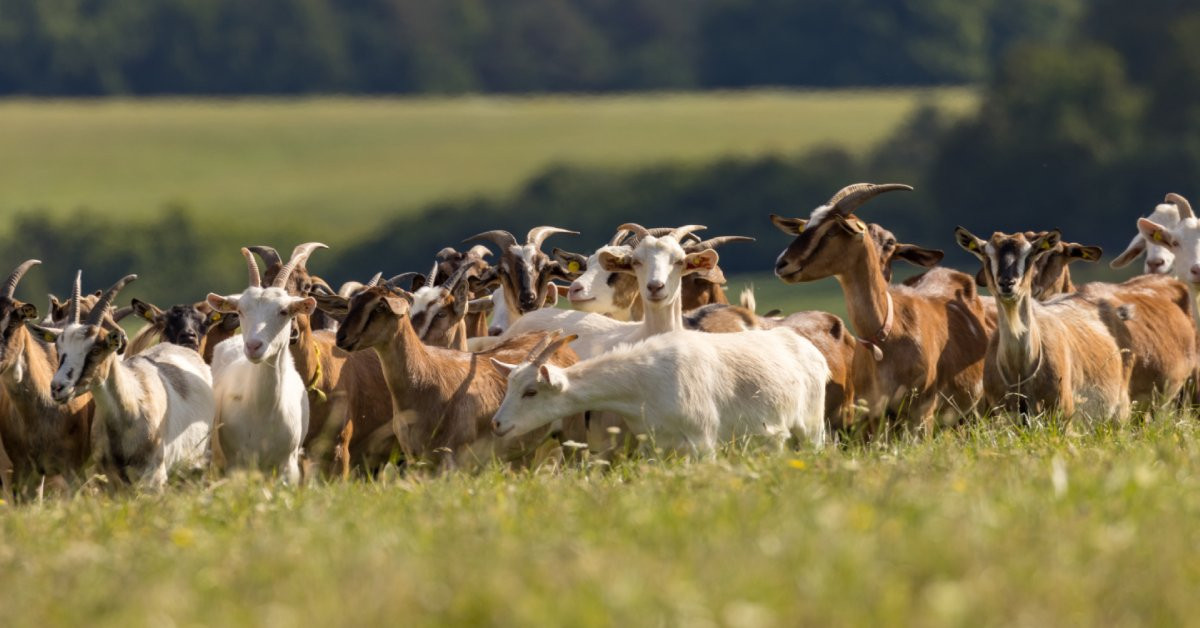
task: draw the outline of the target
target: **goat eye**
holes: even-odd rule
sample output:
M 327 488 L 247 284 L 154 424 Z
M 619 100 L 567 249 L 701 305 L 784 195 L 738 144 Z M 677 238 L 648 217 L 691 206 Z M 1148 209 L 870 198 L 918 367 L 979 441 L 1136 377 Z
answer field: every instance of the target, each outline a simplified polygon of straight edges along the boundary
M 436 315 L 437 318 L 443 318 L 447 315 L 445 311 L 439 311 Z
M 285 310 L 280 310 L 279 315 L 279 316 L 284 317 L 286 317 L 288 314 L 289 313 Z
M 90 354 L 93 355 L 98 355 L 103 352 L 103 348 L 99 346 L 95 346 L 90 350 Z
M 524 391 L 522 395 L 523 398 L 529 398 L 533 397 L 537 395 L 537 390 L 532 388 Z
M 639 260 L 634 260 L 630 263 L 632 267 L 640 267 L 643 263 Z

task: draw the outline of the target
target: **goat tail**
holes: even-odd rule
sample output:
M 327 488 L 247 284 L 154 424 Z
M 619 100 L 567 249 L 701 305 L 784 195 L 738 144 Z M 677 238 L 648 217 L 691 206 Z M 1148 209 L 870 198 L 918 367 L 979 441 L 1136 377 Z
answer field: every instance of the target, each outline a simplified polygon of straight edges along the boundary
M 739 302 L 740 306 L 748 310 L 752 313 L 756 311 L 756 298 L 755 298 L 753 285 L 743 288 L 739 296 Z

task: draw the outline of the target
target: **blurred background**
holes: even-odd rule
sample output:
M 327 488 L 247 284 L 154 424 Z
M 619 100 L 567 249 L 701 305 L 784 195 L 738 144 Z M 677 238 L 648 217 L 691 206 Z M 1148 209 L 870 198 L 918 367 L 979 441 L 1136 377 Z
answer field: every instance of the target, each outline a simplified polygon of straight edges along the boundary
M 48 263 L 27 277 L 20 293 L 42 308 L 46 291 L 66 293 L 75 268 L 85 268 L 85 289 L 100 288 L 129 271 L 142 274 L 128 293 L 163 304 L 200 299 L 209 290 L 239 290 L 245 277 L 237 246 L 265 242 L 287 252 L 297 241 L 322 240 L 334 248 L 315 254 L 309 268 L 332 281 L 425 269 L 436 250 L 482 230 L 550 224 L 582 231 L 580 237 L 554 236 L 549 245 L 588 253 L 625 220 L 652 226 L 701 223 L 714 234 L 750 234 L 760 241 L 720 251 L 726 273 L 755 281 L 770 306 L 823 308 L 833 286 L 783 287 L 769 277 L 774 258 L 789 240 L 771 227 L 766 214 L 806 215 L 842 185 L 860 180 L 913 183 L 917 192 L 884 196 L 860 212 L 910 242 L 948 250 L 951 266 L 974 266 L 953 250 L 952 229 L 959 223 L 977 232 L 1060 227 L 1068 240 L 1102 245 L 1109 260 L 1131 239 L 1136 222 L 1170 191 L 1200 197 L 1200 2 L 1175 0 L 348 0 L 0 0 L 0 260 L 6 269 L 31 256 Z

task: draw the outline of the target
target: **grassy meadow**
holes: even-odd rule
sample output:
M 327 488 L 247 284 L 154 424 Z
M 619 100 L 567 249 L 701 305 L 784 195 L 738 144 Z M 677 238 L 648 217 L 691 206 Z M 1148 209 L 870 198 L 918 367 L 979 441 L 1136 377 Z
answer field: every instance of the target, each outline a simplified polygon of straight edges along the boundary
M 547 165 L 562 162 L 630 167 L 662 161 L 698 162 L 729 154 L 789 153 L 832 142 L 859 151 L 884 137 L 920 103 L 935 103 L 952 112 L 966 112 L 977 100 L 967 89 L 858 91 L 756 91 L 700 94 L 374 99 L 357 98 L 193 100 L 0 101 L 0 214 L 28 208 L 67 213 L 84 206 L 109 215 L 149 217 L 171 202 L 191 207 L 198 216 L 229 228 L 267 234 L 281 224 L 309 223 L 331 243 L 342 243 L 370 229 L 385 217 L 441 199 L 504 194 Z
M 710 461 L 659 460 L 649 456 L 607 465 L 516 472 L 496 469 L 438 477 L 413 476 L 294 489 L 247 477 L 184 486 L 162 496 L 91 497 L 0 510 L 0 603 L 7 626 L 271 625 L 663 625 L 730 626 L 857 625 L 1179 625 L 1193 623 L 1200 610 L 1200 475 L 1200 427 L 1188 415 L 1072 436 L 1048 427 L 1016 428 L 1000 423 L 944 431 L 928 440 L 827 448 L 824 452 L 772 453 L 732 448 Z

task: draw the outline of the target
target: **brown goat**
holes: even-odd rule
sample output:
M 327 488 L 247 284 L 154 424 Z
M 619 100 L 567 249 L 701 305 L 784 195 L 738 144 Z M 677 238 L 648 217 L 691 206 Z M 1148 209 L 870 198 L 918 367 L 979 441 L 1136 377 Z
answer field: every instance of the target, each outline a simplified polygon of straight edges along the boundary
M 972 277 L 952 271 L 944 271 L 933 281 L 926 281 L 917 287 L 889 286 L 883 275 L 879 249 L 869 236 L 866 224 L 852 213 L 871 197 L 892 190 L 911 190 L 909 186 L 897 184 L 855 184 L 842 189 L 807 219 L 770 217 L 778 229 L 797 237 L 779 257 L 774 272 L 786 283 L 806 282 L 832 276 L 838 279 L 846 299 L 850 322 L 859 337 L 871 344 L 879 361 L 855 371 L 855 393 L 866 400 L 869 416 L 880 418 L 906 411 L 909 428 L 931 430 L 937 416 L 957 418 L 973 411 L 982 394 L 982 361 L 988 344 L 983 312 Z
M 349 301 L 335 297 L 317 297 L 322 306 L 344 320 L 337 334 L 337 345 L 347 351 L 374 350 L 379 356 L 393 403 L 393 427 L 409 461 L 431 460 L 443 467 L 496 455 L 503 458 L 526 453 L 546 435 L 544 431 L 519 440 L 515 449 L 495 450 L 497 440 L 492 438 L 490 422 L 505 394 L 506 380 L 492 365 L 491 358 L 512 362 L 523 361 L 537 344 L 545 347 L 546 334 L 527 334 L 504 342 L 495 348 L 475 354 L 428 346 L 420 341 L 408 317 L 412 296 L 388 285 L 367 289 Z M 551 359 L 554 364 L 569 365 L 577 362 L 574 353 L 560 342 Z
M 491 255 L 491 251 L 484 245 L 477 245 L 461 253 L 452 247 L 445 247 L 435 255 L 435 271 L 428 280 L 429 285 L 436 286 L 444 285 L 462 266 L 478 266 L 482 268 L 486 267 L 485 257 Z M 484 311 L 470 311 L 466 314 L 464 324 L 466 336 L 470 338 L 488 336 L 488 313 Z M 488 296 L 488 291 L 481 286 L 477 289 L 473 287 L 470 295 L 472 299 L 482 298 Z
M 69 478 L 78 478 L 90 456 L 92 404 L 90 395 L 82 395 L 65 404 L 55 403 L 50 392 L 50 384 L 59 363 L 52 345 L 35 336 L 25 325 L 38 319 L 36 307 L 15 299 L 13 295 L 18 282 L 28 269 L 41 262 L 29 259 L 12 272 L 0 292 L 0 378 L 10 410 L 0 416 L 0 438 L 12 463 L 14 492 L 23 493 L 39 480 L 59 475 Z M 71 319 L 77 312 L 69 309 L 66 316 Z
M 530 230 L 523 246 L 511 233 L 501 230 L 488 231 L 469 238 L 463 242 L 486 238 L 500 249 L 499 263 L 483 274 L 480 279 L 481 286 L 491 286 L 498 282 L 502 288 L 510 317 L 514 320 L 522 315 L 541 308 L 555 289 L 550 282 L 553 278 L 567 279 L 567 274 L 564 268 L 541 250 L 542 243 L 551 235 L 559 233 L 578 235 L 577 232 L 546 226 L 539 226 Z
M 1094 421 L 1128 418 L 1129 410 L 1128 386 L 1132 359 L 1119 340 L 1127 336 L 1121 311 L 1107 301 L 1070 294 L 1043 304 L 1032 298 L 1033 269 L 1038 258 L 1054 248 L 1062 238 L 1057 230 L 1037 235 L 1031 240 L 1021 233 L 1011 235 L 999 233 L 984 241 L 959 226 L 955 235 L 960 246 L 981 260 L 986 283 L 998 302 L 998 330 L 989 343 L 983 376 L 988 407 L 1028 413 L 1059 411 L 1068 419 L 1078 415 Z

